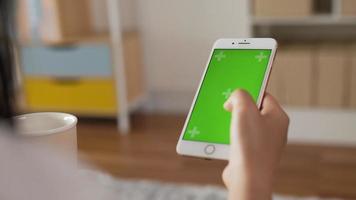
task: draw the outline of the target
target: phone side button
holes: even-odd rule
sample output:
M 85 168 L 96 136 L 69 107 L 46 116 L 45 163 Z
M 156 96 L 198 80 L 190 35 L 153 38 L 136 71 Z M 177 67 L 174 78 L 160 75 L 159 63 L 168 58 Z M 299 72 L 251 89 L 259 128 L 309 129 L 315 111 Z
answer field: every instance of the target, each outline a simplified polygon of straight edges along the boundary
M 213 145 L 207 145 L 204 150 L 205 154 L 210 155 L 212 155 L 215 151 L 215 146 Z

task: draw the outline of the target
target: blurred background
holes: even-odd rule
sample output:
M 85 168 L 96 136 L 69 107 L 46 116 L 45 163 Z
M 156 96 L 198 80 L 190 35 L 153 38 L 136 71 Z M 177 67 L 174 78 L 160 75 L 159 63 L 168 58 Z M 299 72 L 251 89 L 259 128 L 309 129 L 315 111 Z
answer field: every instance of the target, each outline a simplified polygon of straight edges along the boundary
M 207 161 L 179 157 L 175 152 L 175 146 L 214 41 L 219 38 L 258 37 L 273 37 L 278 40 L 279 46 L 268 90 L 283 104 L 291 118 L 290 141 L 281 163 L 276 182 L 275 192 L 295 196 L 337 197 L 356 200 L 356 1 L 352 0 L 196 0 L 74 0 L 19 0 L 17 7 L 17 94 L 19 112 L 55 111 L 72 113 L 79 116 L 78 143 L 82 158 L 114 177 L 156 180 L 164 182 L 222 185 L 221 172 L 226 163 L 221 161 Z

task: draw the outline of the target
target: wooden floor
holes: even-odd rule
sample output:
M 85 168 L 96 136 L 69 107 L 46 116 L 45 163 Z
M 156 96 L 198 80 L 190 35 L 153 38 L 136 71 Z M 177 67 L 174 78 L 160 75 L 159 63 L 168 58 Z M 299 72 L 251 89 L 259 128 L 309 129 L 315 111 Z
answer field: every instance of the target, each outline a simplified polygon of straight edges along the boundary
M 117 133 L 115 122 L 111 120 L 79 120 L 78 137 L 79 149 L 83 158 L 113 176 L 138 179 L 151 179 L 172 182 L 222 185 L 221 173 L 227 162 L 222 161 L 210 161 L 191 158 L 186 158 L 178 156 L 175 151 L 176 142 L 184 120 L 184 116 L 158 115 L 135 115 L 133 122 L 133 129 L 129 136 L 121 136 Z M 338 197 L 348 199 L 356 199 L 356 148 L 329 147 L 296 145 L 288 145 L 283 157 L 274 189 L 278 193 L 305 196 Z

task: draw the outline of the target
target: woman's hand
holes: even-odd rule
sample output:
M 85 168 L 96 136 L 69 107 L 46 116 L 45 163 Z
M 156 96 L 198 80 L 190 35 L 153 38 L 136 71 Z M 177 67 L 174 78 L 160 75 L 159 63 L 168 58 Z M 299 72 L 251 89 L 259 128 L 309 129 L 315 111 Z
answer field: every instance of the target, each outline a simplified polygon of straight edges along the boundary
M 264 98 L 261 111 L 259 110 L 249 94 L 241 90 L 235 91 L 224 105 L 225 109 L 232 113 L 230 136 L 230 154 L 229 163 L 223 173 L 223 180 L 229 192 L 229 200 L 235 199 L 244 200 L 272 199 L 272 186 L 276 168 L 287 140 L 287 135 L 289 122 L 289 118 L 277 102 L 271 95 L 267 94 Z

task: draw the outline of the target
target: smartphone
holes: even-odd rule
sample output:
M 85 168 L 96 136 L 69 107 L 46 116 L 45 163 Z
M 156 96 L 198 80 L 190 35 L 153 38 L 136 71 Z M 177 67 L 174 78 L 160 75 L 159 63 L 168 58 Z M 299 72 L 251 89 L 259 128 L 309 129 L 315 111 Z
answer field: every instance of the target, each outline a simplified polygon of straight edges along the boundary
M 244 38 L 240 39 L 220 39 L 215 42 L 208 62 L 204 73 L 201 80 L 189 113 L 180 136 L 177 146 L 177 153 L 181 155 L 213 159 L 220 159 L 224 160 L 228 159 L 229 154 L 230 134 L 230 122 L 231 114 L 223 109 L 223 105 L 233 91 L 237 89 L 244 89 L 251 95 L 259 108 L 260 108 L 271 71 L 272 65 L 277 47 L 277 41 L 271 38 Z

